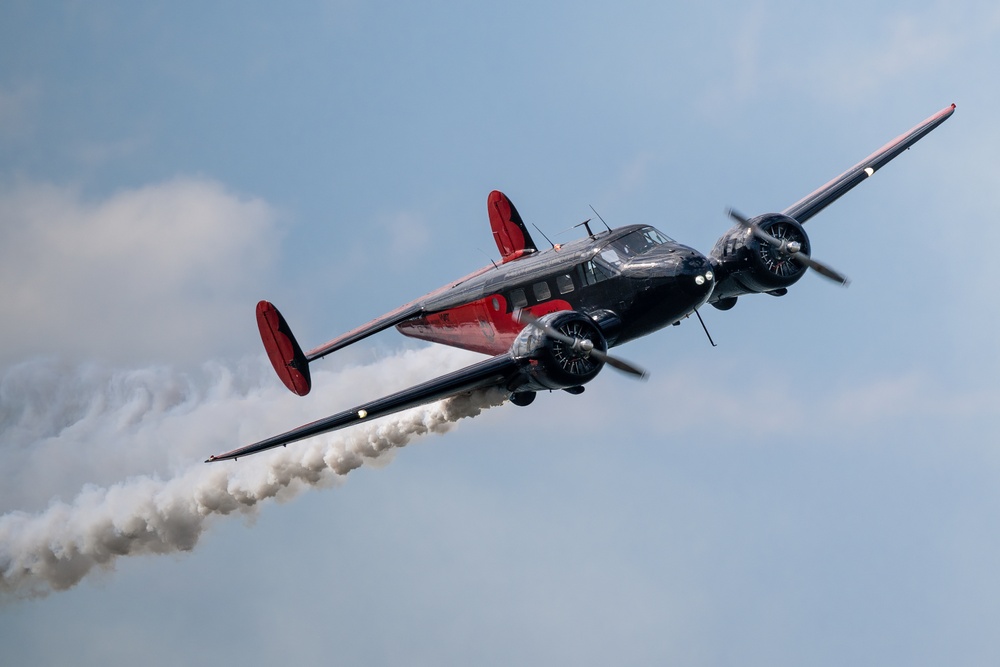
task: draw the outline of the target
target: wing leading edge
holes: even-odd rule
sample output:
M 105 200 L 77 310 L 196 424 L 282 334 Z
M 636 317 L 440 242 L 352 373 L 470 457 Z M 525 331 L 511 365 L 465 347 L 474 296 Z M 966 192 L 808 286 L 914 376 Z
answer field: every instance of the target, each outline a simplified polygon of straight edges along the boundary
M 781 212 L 802 224 L 875 173 L 879 169 L 918 141 L 950 117 L 955 110 L 956 104 L 951 104 L 885 145 L 840 175 Z
M 250 445 L 217 455 L 210 456 L 206 462 L 234 459 L 356 424 L 360 422 L 384 416 L 446 397 L 483 388 L 505 386 L 519 373 L 525 362 L 505 353 L 379 399 L 371 401 Z

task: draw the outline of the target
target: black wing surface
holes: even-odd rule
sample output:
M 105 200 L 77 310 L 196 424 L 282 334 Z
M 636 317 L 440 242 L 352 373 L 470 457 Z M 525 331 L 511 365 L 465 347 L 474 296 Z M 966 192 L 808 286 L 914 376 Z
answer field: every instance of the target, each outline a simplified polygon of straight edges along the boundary
M 221 454 L 210 456 L 205 462 L 233 459 L 287 444 L 424 404 L 446 397 L 480 389 L 507 385 L 519 372 L 525 362 L 508 353 L 504 353 L 429 381 L 355 407 L 250 445 Z
M 928 118 L 907 132 L 899 136 L 823 186 L 781 212 L 802 224 L 875 173 L 879 169 L 918 141 L 950 117 L 957 106 L 953 104 Z

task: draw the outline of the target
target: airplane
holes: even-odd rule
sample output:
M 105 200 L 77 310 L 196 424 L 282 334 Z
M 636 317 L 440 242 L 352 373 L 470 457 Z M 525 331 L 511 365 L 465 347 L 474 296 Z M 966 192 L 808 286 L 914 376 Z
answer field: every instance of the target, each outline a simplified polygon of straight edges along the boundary
M 803 224 L 863 181 L 948 119 L 957 107 L 953 103 L 891 141 L 832 180 L 781 211 L 748 218 L 730 208 L 728 212 L 735 224 L 721 236 L 708 256 L 679 243 L 650 225 L 636 224 L 592 232 L 589 219 L 582 224 L 588 235 L 574 241 L 539 249 L 510 198 L 495 190 L 487 198 L 488 217 L 501 259 L 304 353 L 280 311 L 267 300 L 257 303 L 256 316 L 264 347 L 277 375 L 288 389 L 302 397 L 311 390 L 310 363 L 391 327 L 411 337 L 491 355 L 478 363 L 246 446 L 207 458 L 207 462 L 235 459 L 455 395 L 488 388 L 501 388 L 515 406 L 529 406 L 538 392 L 560 390 L 579 395 L 607 364 L 634 377 L 645 378 L 645 371 L 607 352 L 611 348 L 680 322 L 707 304 L 724 311 L 733 308 L 741 296 L 763 293 L 782 297 L 809 269 L 843 286 L 848 278 L 814 258 Z

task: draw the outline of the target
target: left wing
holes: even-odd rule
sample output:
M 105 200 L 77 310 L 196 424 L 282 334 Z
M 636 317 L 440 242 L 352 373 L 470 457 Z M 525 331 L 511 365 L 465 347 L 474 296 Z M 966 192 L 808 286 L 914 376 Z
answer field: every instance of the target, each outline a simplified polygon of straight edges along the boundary
M 505 353 L 385 397 L 377 399 L 250 445 L 221 454 L 210 456 L 206 462 L 234 459 L 352 425 L 362 421 L 387 415 L 446 397 L 483 388 L 506 386 L 517 376 L 527 360 L 515 358 L 511 353 Z
M 946 120 L 955 112 L 956 104 L 951 104 L 885 145 L 837 177 L 781 212 L 802 224 L 862 182 L 873 175 L 876 171 L 910 147 Z

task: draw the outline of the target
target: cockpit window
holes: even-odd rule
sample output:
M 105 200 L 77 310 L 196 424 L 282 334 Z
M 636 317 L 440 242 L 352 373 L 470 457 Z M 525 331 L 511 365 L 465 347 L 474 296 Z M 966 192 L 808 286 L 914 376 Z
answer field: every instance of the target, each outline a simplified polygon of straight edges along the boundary
M 600 252 L 600 256 L 606 261 L 610 264 L 615 265 L 619 264 L 622 261 L 618 254 L 614 248 L 609 247 Z
M 609 247 L 617 250 L 619 255 L 627 259 L 643 254 L 654 247 L 672 241 L 653 227 L 647 227 L 630 233 L 623 237 L 612 242 Z
M 609 279 L 611 275 L 609 270 L 596 263 L 592 260 L 581 265 L 581 269 L 584 277 L 585 284 L 590 285 Z

